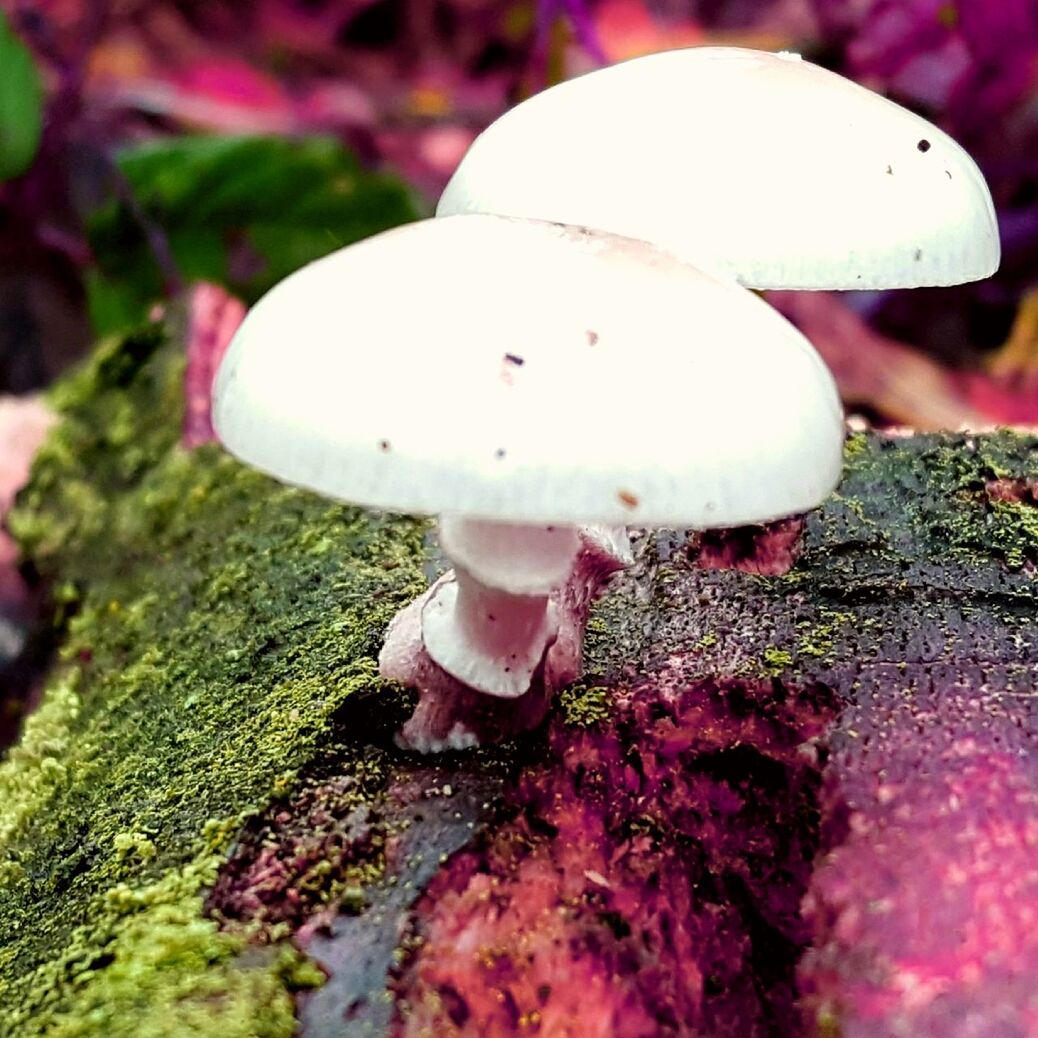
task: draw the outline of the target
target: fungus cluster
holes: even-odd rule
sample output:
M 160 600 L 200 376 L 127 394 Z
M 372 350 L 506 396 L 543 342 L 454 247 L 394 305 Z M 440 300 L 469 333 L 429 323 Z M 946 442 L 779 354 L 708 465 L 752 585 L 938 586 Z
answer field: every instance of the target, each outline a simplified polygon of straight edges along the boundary
M 380 658 L 381 673 L 419 689 L 419 706 L 401 734 L 401 744 L 425 751 L 469 746 L 538 724 L 555 689 L 579 676 L 588 607 L 610 576 L 630 561 L 625 526 L 725 527 L 785 517 L 817 506 L 840 478 L 843 418 L 832 378 L 806 338 L 745 287 L 883 287 L 950 283 L 987 276 L 998 264 L 998 236 L 984 179 L 960 147 L 927 122 L 848 81 L 793 57 L 726 48 L 702 48 L 643 57 L 552 88 L 511 110 L 476 140 L 443 194 L 436 217 L 375 236 L 307 266 L 278 285 L 250 311 L 222 365 L 215 390 L 214 425 L 223 443 L 240 458 L 285 481 L 367 507 L 438 515 L 441 548 L 454 567 L 393 619 Z

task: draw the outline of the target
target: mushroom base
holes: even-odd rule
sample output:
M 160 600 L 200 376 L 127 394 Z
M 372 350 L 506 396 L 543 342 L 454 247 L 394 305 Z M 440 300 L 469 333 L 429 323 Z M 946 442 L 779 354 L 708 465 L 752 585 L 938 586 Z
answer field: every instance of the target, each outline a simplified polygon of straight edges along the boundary
M 631 561 L 624 533 L 600 528 L 581 528 L 579 548 L 565 584 L 550 595 L 548 605 L 557 621 L 555 637 L 546 647 L 525 693 L 511 699 L 486 694 L 453 677 L 430 656 L 422 634 L 422 612 L 443 587 L 455 581 L 454 571 L 447 572 L 422 595 L 400 611 L 391 623 L 379 659 L 380 674 L 418 690 L 420 699 L 414 713 L 397 736 L 398 746 L 426 753 L 459 750 L 503 739 L 537 727 L 545 717 L 555 692 L 577 678 L 582 671 L 583 643 L 591 602 L 600 594 L 611 576 Z

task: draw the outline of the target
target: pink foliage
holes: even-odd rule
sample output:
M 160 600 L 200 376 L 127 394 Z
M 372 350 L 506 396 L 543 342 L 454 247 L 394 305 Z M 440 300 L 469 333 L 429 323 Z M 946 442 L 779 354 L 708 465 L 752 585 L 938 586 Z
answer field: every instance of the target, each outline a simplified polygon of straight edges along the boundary
M 942 125 L 975 152 L 983 167 L 999 171 L 1009 161 L 1018 165 L 1035 142 L 1038 126 L 1031 100 L 1038 85 L 1038 8 L 1028 0 L 960 0 L 956 3 L 934 0 L 814 0 L 822 28 L 833 38 L 846 40 L 847 72 L 857 79 L 937 113 Z M 996 201 L 1007 202 L 999 194 L 996 176 Z
M 767 299 L 806 334 L 831 369 L 849 407 L 868 405 L 893 422 L 903 423 L 921 431 L 964 428 L 979 429 L 1002 423 L 1038 423 L 1038 385 L 1017 385 L 977 371 L 952 371 L 912 347 L 875 331 L 838 294 L 814 292 L 768 292 Z
M 497 0 L 470 0 L 435 11 L 431 5 L 410 4 L 403 13 L 371 0 L 309 5 L 291 0 L 263 0 L 246 6 L 200 5 L 184 11 L 167 4 L 137 5 L 132 30 L 114 25 L 100 40 L 85 75 L 83 97 L 90 108 L 109 113 L 131 128 L 144 116 L 164 119 L 173 125 L 228 133 L 335 134 L 354 147 L 367 161 L 388 162 L 431 198 L 440 192 L 472 137 L 505 109 L 530 65 L 532 29 L 511 21 Z M 379 33 L 391 33 L 393 46 L 381 45 Z
M 0 607 L 6 612 L 21 609 L 27 592 L 23 581 L 16 568 L 17 549 L 13 541 L 1 526 L 14 501 L 16 494 L 27 481 L 33 457 L 55 420 L 55 416 L 40 397 L 0 397 Z
M 212 388 L 219 364 L 246 312 L 244 304 L 217 285 L 205 283 L 194 286 L 189 292 L 187 302 L 185 401 L 185 414 L 182 441 L 186 447 L 194 447 L 213 440 L 215 436 L 211 418 Z

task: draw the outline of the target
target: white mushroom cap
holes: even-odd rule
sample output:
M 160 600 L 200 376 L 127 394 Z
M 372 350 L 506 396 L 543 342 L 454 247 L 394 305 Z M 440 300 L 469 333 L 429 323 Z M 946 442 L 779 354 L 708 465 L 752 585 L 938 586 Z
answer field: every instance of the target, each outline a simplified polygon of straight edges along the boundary
M 275 287 L 248 314 L 221 366 L 215 391 L 214 422 L 221 441 L 240 458 L 279 478 L 342 500 L 403 512 L 450 513 L 513 521 L 679 524 L 704 528 L 759 521 L 814 508 L 837 482 L 842 461 L 843 417 L 831 376 L 807 340 L 763 301 L 731 282 L 721 283 L 641 242 L 550 224 L 485 215 L 423 221 L 381 234 L 308 265 Z
M 994 210 L 984 178 L 966 151 L 931 123 L 851 81 L 791 55 L 730 48 L 704 47 L 653 54 L 590 73 L 537 94 L 496 120 L 473 144 L 439 200 L 438 215 L 485 212 L 579 224 L 649 241 L 682 258 L 756 288 L 867 289 L 955 284 L 987 277 L 998 267 L 1000 250 Z

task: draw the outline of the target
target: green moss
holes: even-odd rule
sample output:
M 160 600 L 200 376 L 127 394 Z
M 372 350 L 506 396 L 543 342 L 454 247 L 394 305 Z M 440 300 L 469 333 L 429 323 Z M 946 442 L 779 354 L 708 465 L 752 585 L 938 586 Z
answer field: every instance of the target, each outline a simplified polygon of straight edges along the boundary
M 789 668 L 794 662 L 794 656 L 788 651 L 773 646 L 765 649 L 762 656 L 765 673 L 776 675 Z
M 820 606 L 814 619 L 802 621 L 796 625 L 799 636 L 796 646 L 796 655 L 817 660 L 832 657 L 838 644 L 846 641 L 850 633 L 873 625 L 870 619 L 849 612 L 830 609 Z
M 989 595 L 986 618 L 1009 626 L 1031 622 L 1027 607 L 1031 587 L 1030 566 L 1038 560 L 1038 511 L 1030 488 L 1038 478 L 1038 438 L 1004 431 L 980 437 L 946 434 L 910 438 L 852 437 L 847 452 L 845 474 L 839 490 L 808 521 L 804 552 L 790 574 L 767 581 L 769 606 L 761 615 L 759 636 L 768 638 L 769 647 L 757 656 L 750 672 L 772 676 L 789 669 L 794 676 L 810 676 L 820 666 L 836 665 L 866 629 L 875 627 L 881 654 L 895 657 L 906 645 L 912 632 L 889 629 L 883 618 L 889 605 L 935 580 L 965 600 L 977 592 Z M 937 628 L 926 633 L 926 640 L 953 640 L 954 633 Z M 1021 501 L 999 499 L 1007 490 L 1019 492 Z M 1010 485 L 993 494 L 992 482 L 1007 480 Z M 724 661 L 711 651 L 709 661 L 724 670 Z
M 1010 569 L 1020 569 L 1029 562 L 1038 561 L 1038 509 L 1033 504 L 996 501 L 990 504 L 989 521 L 985 528 L 992 547 L 1001 554 Z
M 375 653 L 392 612 L 421 587 L 422 522 L 380 518 L 274 484 L 210 446 L 190 453 L 179 448 L 182 358 L 157 328 L 103 347 L 89 365 L 52 393 L 65 419 L 48 440 L 11 522 L 25 550 L 45 574 L 59 575 L 57 621 L 65 626 L 61 658 L 38 709 L 0 769 L 0 1035 L 287 1036 L 295 1031 L 290 990 L 316 978 L 287 946 L 260 951 L 242 936 L 220 932 L 203 911 L 204 893 L 245 819 L 294 787 L 295 777 L 336 746 L 341 768 L 364 752 L 366 768 L 377 767 L 371 751 L 347 739 L 338 718 L 354 696 L 391 696 L 376 677 Z
M 869 443 L 868 438 L 864 433 L 852 433 L 845 442 L 844 449 L 845 460 L 849 460 L 859 455 L 867 452 Z
M 5 1033 L 70 1038 L 108 1038 L 216 1034 L 236 1038 L 288 1038 L 296 1029 L 292 990 L 319 984 L 323 976 L 290 945 L 248 948 L 244 937 L 219 932 L 216 923 L 204 917 L 199 886 L 212 881 L 223 854 L 215 854 L 169 872 L 156 883 L 142 887 L 121 884 L 108 890 L 104 906 L 105 932 L 91 924 L 72 931 L 65 951 L 34 978 L 38 984 L 35 995 L 4 1011 Z
M 858 435 L 848 440 L 846 476 L 833 502 L 846 516 L 845 523 L 829 527 L 834 543 L 852 534 L 861 543 L 873 542 L 876 552 L 899 547 L 885 543 L 891 532 L 890 516 L 883 511 L 883 503 L 870 489 L 883 484 L 904 495 L 908 528 L 901 536 L 909 535 L 936 559 L 951 554 L 968 564 L 996 562 L 1014 570 L 1038 558 L 1038 517 L 1032 504 L 989 500 L 987 484 L 1000 479 L 1038 480 L 1038 439 L 1004 431 L 982 437 L 965 438 L 960 435 L 937 435 L 918 439 L 907 452 L 895 440 L 879 441 L 867 450 L 868 438 Z
M 955 450 L 952 443 L 935 448 L 929 459 L 939 482 L 934 486 L 956 505 L 946 510 L 930 531 L 935 540 L 947 542 L 948 550 L 968 561 L 982 561 L 995 558 L 1011 570 L 1020 570 L 1026 563 L 1038 560 L 1038 511 L 1031 503 L 991 500 L 986 489 L 989 482 L 1007 479 L 1033 480 L 1038 478 L 1038 439 L 1019 436 L 1005 431 L 976 440 L 972 452 Z
M 585 686 L 579 682 L 564 689 L 560 694 L 560 704 L 566 724 L 577 727 L 589 727 L 600 723 L 608 719 L 612 712 L 612 691 L 604 686 Z

